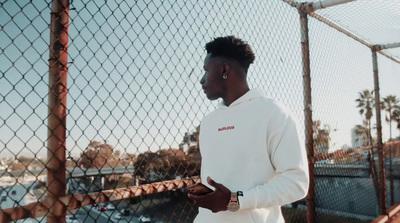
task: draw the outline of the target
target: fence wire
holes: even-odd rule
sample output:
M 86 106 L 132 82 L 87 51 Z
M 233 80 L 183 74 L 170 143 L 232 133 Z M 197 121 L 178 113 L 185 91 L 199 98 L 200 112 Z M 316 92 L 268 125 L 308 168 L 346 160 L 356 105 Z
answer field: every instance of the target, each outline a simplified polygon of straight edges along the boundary
M 373 144 L 376 144 L 376 125 L 374 101 L 374 89 L 371 50 L 363 45 L 330 27 L 329 27 L 314 19 L 310 19 L 310 53 L 311 57 L 314 139 L 316 155 L 322 157 L 316 164 L 316 191 L 317 217 L 321 223 L 327 214 L 346 216 L 351 219 L 360 219 L 370 221 L 379 214 L 377 174 L 371 174 L 378 171 L 378 160 L 376 149 L 370 150 L 363 150 L 335 156 L 333 154 L 347 151 L 351 148 L 356 148 L 370 145 L 368 133 L 371 132 Z M 388 86 L 384 80 L 388 80 L 382 72 L 395 73 L 389 66 L 384 67 L 380 66 L 381 88 L 381 94 L 382 98 L 400 93 L 394 85 Z M 385 142 L 389 140 L 388 124 L 382 122 Z M 372 116 L 366 116 L 367 110 L 365 101 L 370 99 Z M 360 108 L 358 99 L 364 102 Z M 342 222 L 341 220 L 329 221 L 330 222 Z M 392 76 L 390 80 L 394 81 L 396 77 Z M 398 137 L 397 132 L 392 138 Z M 399 66 L 393 62 L 393 66 Z
M 0 1 L 0 96 L 0 221 L 35 222 L 49 222 L 55 219 L 68 222 L 192 222 L 198 211 L 182 189 L 198 180 L 201 162 L 197 139 L 200 120 L 216 107 L 216 102 L 209 102 L 200 90 L 199 80 L 203 74 L 204 45 L 213 38 L 232 34 L 247 41 L 255 52 L 256 60 L 249 70 L 249 85 L 264 89 L 268 96 L 285 103 L 304 124 L 303 88 L 301 40 L 298 10 L 281 0 L 265 1 L 249 1 L 245 4 L 241 1 L 100 1 L 86 0 L 69 2 L 69 11 L 58 13 L 53 5 L 67 1 Z M 313 150 L 315 157 L 315 219 L 307 219 L 306 199 L 282 206 L 285 222 L 369 222 L 379 215 L 377 136 L 374 101 L 374 85 L 371 49 L 313 18 L 309 18 L 310 64 L 311 69 Z M 399 103 L 400 64 L 379 55 L 378 60 L 382 109 L 383 138 L 385 155 L 387 207 L 391 207 L 400 200 L 399 132 L 400 114 Z M 68 77 L 66 87 L 57 79 L 55 86 L 51 84 L 54 66 L 60 66 Z M 57 117 L 55 127 L 51 127 L 52 114 L 48 111 L 60 110 L 67 120 Z M 67 53 L 66 61 L 52 58 L 57 53 Z M 68 25 L 60 19 L 62 13 L 69 16 Z M 58 137 L 58 129 L 65 129 L 65 139 Z M 64 40 L 58 33 L 67 34 L 68 42 L 61 44 Z M 54 169 L 54 161 L 62 168 Z M 62 171 L 66 177 L 56 178 Z M 338 13 L 340 19 L 348 14 Z M 65 28 L 55 30 L 56 24 Z M 367 100 L 371 101 L 370 107 L 365 106 Z M 67 103 L 57 101 L 66 98 Z M 370 110 L 373 116 L 365 115 Z

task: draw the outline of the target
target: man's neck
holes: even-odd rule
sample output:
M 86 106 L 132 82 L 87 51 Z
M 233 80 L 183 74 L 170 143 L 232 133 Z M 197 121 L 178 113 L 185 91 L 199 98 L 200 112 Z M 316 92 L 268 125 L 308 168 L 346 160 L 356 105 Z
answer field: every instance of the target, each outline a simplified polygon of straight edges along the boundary
M 223 99 L 225 105 L 228 106 L 239 98 L 243 96 L 245 94 L 250 90 L 246 83 L 246 86 L 240 87 L 231 92 L 228 92 L 227 96 L 224 98 Z

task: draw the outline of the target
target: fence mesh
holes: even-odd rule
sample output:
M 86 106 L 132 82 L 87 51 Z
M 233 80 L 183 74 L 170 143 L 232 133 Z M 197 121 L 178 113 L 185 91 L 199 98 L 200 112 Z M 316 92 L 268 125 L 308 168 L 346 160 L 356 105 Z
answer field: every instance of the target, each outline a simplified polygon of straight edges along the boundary
M 66 129 L 65 160 L 58 160 L 65 165 L 66 175 L 65 194 L 59 200 L 67 209 L 66 222 L 192 222 L 198 211 L 182 190 L 184 186 L 198 180 L 201 159 L 197 143 L 198 128 L 202 118 L 216 107 L 216 102 L 209 102 L 201 92 L 199 81 L 203 73 L 204 45 L 215 37 L 233 34 L 247 41 L 255 52 L 256 60 L 249 70 L 249 86 L 263 88 L 268 96 L 285 103 L 304 124 L 303 86 L 299 15 L 298 10 L 280 0 L 268 1 L 250 1 L 244 4 L 240 1 L 85 1 L 69 1 L 69 20 L 68 37 L 68 69 L 66 123 L 59 126 Z M 369 222 L 379 215 L 377 176 L 373 173 L 379 169 L 376 149 L 351 150 L 355 148 L 376 144 L 375 111 L 372 105 L 373 118 L 367 119 L 365 113 L 361 114 L 357 99 L 373 101 L 374 86 L 371 53 L 369 48 L 313 18 L 309 18 L 314 151 L 317 158 L 315 165 L 317 222 Z M 56 32 L 51 29 L 52 1 L 0 1 L 0 73 L 0 129 L 0 219 L 7 221 L 27 216 L 13 211 L 22 206 L 36 218 L 36 222 L 46 222 L 53 211 L 47 204 L 48 196 L 55 192 L 47 178 L 49 165 L 55 158 L 48 139 L 56 134 L 49 127 L 49 87 L 49 65 L 57 43 L 51 44 L 50 36 Z M 399 99 L 400 64 L 379 55 L 380 94 L 382 99 L 392 95 Z M 398 160 L 398 144 L 385 146 L 388 207 L 399 201 Z M 297 202 L 283 206 L 282 211 L 287 222 L 307 222 L 306 198 Z M 383 141 L 399 138 L 399 117 L 393 114 L 390 122 L 383 118 L 389 114 L 382 109 Z M 360 16 L 354 11 L 338 13 L 324 8 L 322 15 L 343 21 Z M 393 13 L 389 5 L 384 7 L 388 14 Z M 353 10 L 359 6 L 349 4 L 348 9 Z M 394 35 L 388 35 L 385 43 Z M 384 52 L 397 52 L 393 49 Z

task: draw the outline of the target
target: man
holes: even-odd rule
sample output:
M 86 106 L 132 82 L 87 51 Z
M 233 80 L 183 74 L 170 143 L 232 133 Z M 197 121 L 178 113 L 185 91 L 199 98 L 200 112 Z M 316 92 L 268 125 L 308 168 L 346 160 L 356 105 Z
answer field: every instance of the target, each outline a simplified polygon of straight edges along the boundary
M 306 153 L 296 122 L 289 110 L 280 104 L 266 97 L 264 92 L 259 89 L 249 89 L 246 78 L 249 65 L 254 62 L 255 57 L 249 45 L 243 41 L 233 36 L 219 37 L 206 44 L 207 55 L 204 62 L 205 73 L 200 82 L 208 99 L 213 100 L 222 98 L 217 109 L 206 116 L 201 122 L 199 142 L 202 159 L 201 176 L 203 184 L 211 187 L 215 191 L 202 196 L 187 194 L 199 208 L 199 213 L 195 220 L 196 223 L 203 223 L 234 222 L 247 223 L 284 222 L 280 206 L 301 199 L 306 195 L 308 188 L 308 169 Z

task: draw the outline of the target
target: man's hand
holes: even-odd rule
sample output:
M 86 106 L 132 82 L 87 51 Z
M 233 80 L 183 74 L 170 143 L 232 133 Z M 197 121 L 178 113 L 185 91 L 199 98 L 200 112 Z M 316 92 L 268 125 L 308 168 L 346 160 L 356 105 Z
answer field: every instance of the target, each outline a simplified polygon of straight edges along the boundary
M 213 186 L 215 188 L 214 192 L 212 192 L 202 196 L 197 196 L 192 194 L 188 194 L 188 197 L 193 200 L 194 200 L 195 204 L 195 206 L 205 208 L 210 210 L 215 213 L 220 211 L 224 211 L 227 210 L 227 205 L 230 201 L 231 191 L 223 185 L 218 183 L 217 183 L 209 177 L 207 177 L 207 181 L 209 185 Z

